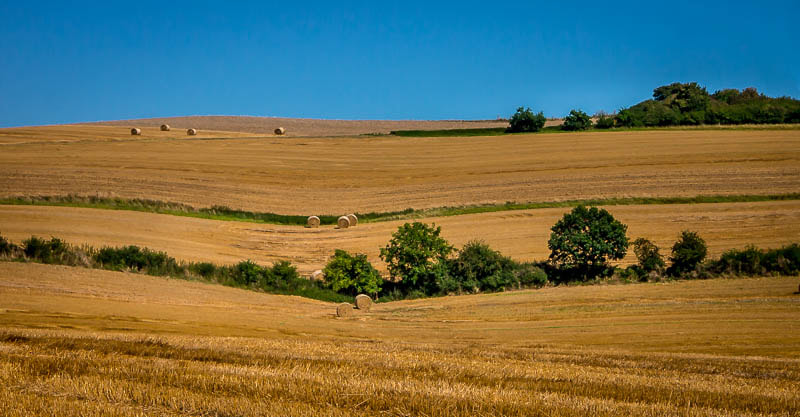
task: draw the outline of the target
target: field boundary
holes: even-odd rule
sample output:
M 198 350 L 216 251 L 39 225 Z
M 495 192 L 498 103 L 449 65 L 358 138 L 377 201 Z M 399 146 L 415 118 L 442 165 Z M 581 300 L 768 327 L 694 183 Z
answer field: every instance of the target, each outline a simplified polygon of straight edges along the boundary
M 422 219 L 430 217 L 442 217 L 508 211 L 574 207 L 579 205 L 594 206 L 663 205 L 761 202 L 774 201 L 793 201 L 800 200 L 800 192 L 783 194 L 764 194 L 716 195 L 685 197 L 631 197 L 588 199 L 542 202 L 515 203 L 452 206 L 424 209 L 406 209 L 401 211 L 356 213 L 360 221 L 365 223 L 389 221 Z M 65 195 L 67 196 L 21 196 L 0 198 L 0 205 L 41 206 L 67 207 L 134 211 L 224 221 L 233 221 L 294 226 L 306 226 L 307 215 L 294 215 L 254 212 L 229 208 L 224 206 L 215 206 L 204 208 L 195 207 L 188 204 L 145 199 L 131 199 L 91 196 Z M 318 215 L 322 225 L 335 225 L 338 218 L 336 215 Z

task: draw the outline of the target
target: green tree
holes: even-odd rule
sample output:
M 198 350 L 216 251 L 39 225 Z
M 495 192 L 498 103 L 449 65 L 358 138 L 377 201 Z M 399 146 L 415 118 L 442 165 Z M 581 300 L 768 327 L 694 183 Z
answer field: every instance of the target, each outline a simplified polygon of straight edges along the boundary
M 648 273 L 652 271 L 660 272 L 664 270 L 665 264 L 663 257 L 659 252 L 659 248 L 654 243 L 647 239 L 643 238 L 639 238 L 633 241 L 634 251 L 638 261 L 638 265 L 644 273 Z
M 697 233 L 688 230 L 682 232 L 678 241 L 673 245 L 670 260 L 672 264 L 667 272 L 671 275 L 679 276 L 696 270 L 698 265 L 704 260 L 707 254 L 707 246 L 705 240 L 700 237 Z
M 387 268 L 392 278 L 400 281 L 398 286 L 407 293 L 413 290 L 418 290 L 430 295 L 437 291 L 437 280 L 441 280 L 443 275 L 447 273 L 446 262 L 447 258 L 454 249 L 441 235 L 441 227 L 415 222 L 405 224 L 399 227 L 386 247 L 380 249 L 380 257 L 387 263 Z
M 541 130 L 547 121 L 542 112 L 534 114 L 530 108 L 519 107 L 514 115 L 511 116 L 509 128 L 506 130 L 509 132 L 535 132 Z
M 570 111 L 569 115 L 565 117 L 562 127 L 565 130 L 571 131 L 586 130 L 592 127 L 592 122 L 590 117 L 584 112 L 580 110 L 574 110 L 574 109 Z
M 626 254 L 628 246 L 628 240 L 626 234 L 627 226 L 616 220 L 608 211 L 594 207 L 588 208 L 581 205 L 564 215 L 552 228 L 548 246 L 551 251 L 549 260 L 569 278 L 591 279 L 607 271 L 609 261 L 622 259 Z
M 479 290 L 498 290 L 513 285 L 515 280 L 514 271 L 514 263 L 511 259 L 492 249 L 485 243 L 481 241 L 470 241 L 459 252 L 457 257 L 451 261 L 450 275 L 458 284 L 458 288 L 449 290 L 472 292 Z
M 353 295 L 361 293 L 376 294 L 380 291 L 383 281 L 379 273 L 368 260 L 366 254 L 360 254 L 352 255 L 346 251 L 337 249 L 323 271 L 326 284 L 335 291 Z

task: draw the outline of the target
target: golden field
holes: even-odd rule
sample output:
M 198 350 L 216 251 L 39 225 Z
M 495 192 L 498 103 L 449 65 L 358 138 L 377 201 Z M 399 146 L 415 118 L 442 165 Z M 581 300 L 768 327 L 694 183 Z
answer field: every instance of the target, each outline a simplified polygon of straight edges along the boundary
M 794 276 L 620 285 L 572 286 L 382 303 L 344 319 L 335 317 L 335 304 L 194 282 L 126 273 L 0 261 L 0 416 L 140 416 L 375 415 L 398 416 L 800 416 L 800 281 Z M 219 205 L 253 211 L 303 215 L 396 210 L 461 205 L 604 198 L 797 193 L 800 189 L 800 130 L 666 130 L 455 138 L 408 138 L 353 135 L 418 126 L 301 121 L 287 126 L 295 137 L 274 137 L 267 128 L 277 120 L 199 119 L 134 121 L 144 135 L 131 138 L 125 121 L 102 124 L 0 129 L 0 196 L 71 195 L 153 199 L 204 207 Z M 0 234 L 18 243 L 31 235 L 60 237 L 73 244 L 147 246 L 183 260 L 231 264 L 248 258 L 263 264 L 290 259 L 304 275 L 322 267 L 336 248 L 365 253 L 382 270 L 378 250 L 403 221 L 366 223 L 344 230 L 213 220 L 129 211 L 63 207 L 0 205 Z M 666 252 L 682 230 L 693 229 L 708 241 L 710 257 L 749 244 L 772 248 L 800 240 L 800 200 L 736 203 L 606 206 L 628 229 L 629 238 L 648 237 Z M 569 209 L 549 208 L 429 218 L 456 247 L 477 238 L 517 260 L 546 259 L 549 228 Z M 197 137 L 186 137 L 182 121 L 201 129 Z M 177 129 L 160 133 L 156 125 L 167 120 Z M 351 135 L 325 138 L 321 131 Z
M 793 416 L 800 412 L 800 298 L 796 278 L 768 278 L 560 288 L 386 303 L 347 319 L 335 318 L 333 305 L 310 300 L 132 274 L 30 264 L 0 263 L 0 384 L 0 413 L 9 416 L 38 415 L 391 415 L 521 415 L 564 416 L 595 415 L 666 416 Z
M 338 214 L 489 203 L 529 202 L 618 197 L 658 197 L 724 194 L 781 194 L 800 190 L 800 130 L 683 130 L 569 133 L 458 138 L 352 137 L 332 138 L 293 138 L 259 137 L 212 140 L 186 137 L 180 131 L 175 138 L 132 138 L 124 127 L 82 126 L 59 127 L 71 130 L 84 141 L 48 141 L 47 127 L 42 129 L 38 139 L 15 140 L 15 129 L 0 129 L 5 144 L 0 147 L 0 196 L 79 194 L 153 199 L 202 206 L 221 205 L 253 211 L 303 215 Z M 124 139 L 110 141 L 97 130 L 120 129 Z
M 58 237 L 76 245 L 89 244 L 93 246 L 121 246 L 133 244 L 163 251 L 180 260 L 232 264 L 248 258 L 265 265 L 278 260 L 291 260 L 303 275 L 323 268 L 336 248 L 366 254 L 376 267 L 383 269 L 384 265 L 379 257 L 379 248 L 385 246 L 393 233 L 404 221 L 361 223 L 356 227 L 342 230 L 329 226 L 312 229 L 300 227 L 213 220 L 119 210 L 105 210 L 85 208 L 0 205 L 0 234 L 18 243 L 32 235 L 43 237 Z M 710 256 L 717 256 L 726 250 L 754 244 L 760 247 L 777 247 L 800 240 L 800 201 L 775 201 L 771 202 L 668 205 L 638 205 L 605 207 L 617 218 L 628 226 L 628 236 L 649 238 L 667 252 L 682 230 L 689 229 L 698 231 L 708 243 Z M 423 220 L 442 226 L 442 235 L 458 248 L 472 239 L 482 239 L 494 248 L 517 260 L 545 260 L 549 253 L 547 243 L 552 226 L 569 208 L 548 208 L 429 218 Z M 631 250 L 623 265 L 636 261 Z

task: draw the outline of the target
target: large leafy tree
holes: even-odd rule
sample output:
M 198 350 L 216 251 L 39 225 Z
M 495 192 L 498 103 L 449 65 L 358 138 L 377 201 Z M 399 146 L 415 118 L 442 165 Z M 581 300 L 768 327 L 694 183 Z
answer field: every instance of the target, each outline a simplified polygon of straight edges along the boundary
M 437 283 L 447 272 L 447 258 L 454 249 L 441 235 L 441 227 L 417 222 L 405 224 L 399 227 L 386 247 L 380 249 L 380 257 L 387 263 L 387 268 L 392 278 L 400 281 L 398 286 L 407 292 L 417 290 L 429 294 L 436 292 L 438 287 Z
M 323 271 L 326 284 L 330 286 L 334 291 L 341 292 L 353 295 L 360 293 L 376 294 L 380 291 L 383 281 L 379 273 L 368 260 L 366 254 L 359 254 L 353 255 L 343 250 L 337 249 Z
M 552 228 L 548 246 L 551 251 L 549 259 L 557 267 L 570 278 L 589 279 L 596 277 L 607 270 L 609 261 L 622 259 L 626 254 L 628 246 L 628 239 L 626 235 L 627 226 L 616 220 L 608 211 L 594 207 L 588 208 L 581 205 L 564 215 Z

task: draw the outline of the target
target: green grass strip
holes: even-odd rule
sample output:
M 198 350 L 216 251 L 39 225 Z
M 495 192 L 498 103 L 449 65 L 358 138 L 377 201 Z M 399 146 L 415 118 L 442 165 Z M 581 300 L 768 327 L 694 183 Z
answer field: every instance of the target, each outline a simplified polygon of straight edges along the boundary
M 382 212 L 356 213 L 361 222 L 375 222 L 405 220 L 507 211 L 570 207 L 581 205 L 592 206 L 679 204 L 734 203 L 800 200 L 800 192 L 786 194 L 758 195 L 719 195 L 684 197 L 635 197 L 588 199 L 546 202 L 515 203 L 454 206 L 425 209 L 408 209 L 400 211 Z M 226 221 L 237 221 L 270 224 L 304 226 L 308 216 L 252 212 L 232 209 L 222 206 L 215 206 L 208 208 L 197 208 L 186 204 L 165 202 L 156 200 L 111 198 L 92 196 L 88 197 L 69 195 L 59 196 L 9 197 L 0 199 L 0 205 L 20 205 L 72 207 L 136 211 Z M 334 225 L 339 217 L 332 215 L 319 216 L 322 225 Z

